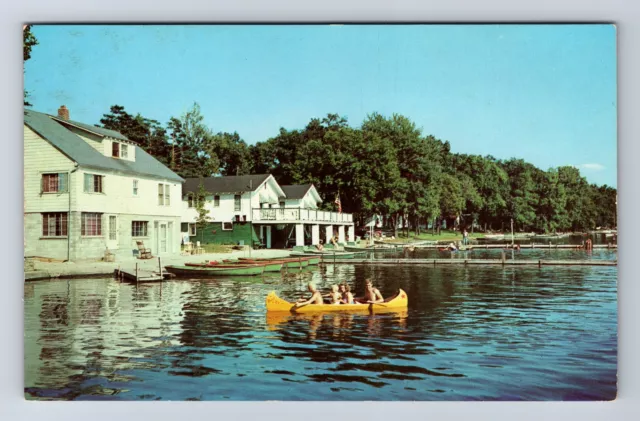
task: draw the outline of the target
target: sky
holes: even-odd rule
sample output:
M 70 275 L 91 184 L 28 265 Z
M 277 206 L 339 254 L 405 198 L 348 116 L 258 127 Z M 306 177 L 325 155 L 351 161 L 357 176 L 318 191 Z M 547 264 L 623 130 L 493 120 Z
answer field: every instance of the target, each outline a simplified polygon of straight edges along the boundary
M 31 28 L 39 42 L 25 66 L 25 87 L 35 110 L 55 114 L 60 105 L 67 105 L 71 119 L 94 125 L 115 104 L 124 106 L 126 111 L 166 123 L 171 116 L 179 117 L 197 101 L 207 124 L 213 131 L 237 132 L 250 145 L 277 135 L 280 128 L 303 129 L 311 118 L 321 118 L 332 112 L 344 116 L 356 128 L 373 111 L 388 116 L 397 113 L 408 117 L 427 134 L 450 142 L 452 152 L 495 156 L 500 159 L 521 158 L 543 169 L 566 165 L 577 166 L 589 182 L 617 187 L 616 28 L 612 25 L 231 25 L 192 26 L 38 25 Z

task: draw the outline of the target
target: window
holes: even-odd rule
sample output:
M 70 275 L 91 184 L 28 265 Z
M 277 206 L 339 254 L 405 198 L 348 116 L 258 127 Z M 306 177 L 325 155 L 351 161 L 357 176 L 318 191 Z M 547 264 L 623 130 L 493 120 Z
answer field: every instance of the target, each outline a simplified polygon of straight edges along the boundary
M 128 158 L 128 145 L 124 144 L 122 144 L 121 147 L 121 158 Z
M 84 174 L 84 191 L 91 193 L 103 193 L 103 176 L 99 175 L 89 174 Z
M 192 236 L 196 236 L 196 224 L 194 223 L 189 223 L 189 235 Z
M 109 216 L 109 240 L 116 240 L 117 238 L 117 217 L 112 215 L 113 216 Z
M 233 230 L 233 223 L 231 222 L 223 222 L 222 225 L 222 230 Z
M 234 195 L 234 211 L 241 211 L 241 195 Z
M 54 173 L 52 174 L 42 174 L 42 184 L 41 189 L 43 193 L 56 193 L 67 192 L 68 186 L 68 173 Z
M 169 206 L 170 204 L 170 185 L 166 184 L 160 184 L 162 183 L 158 184 L 158 205 L 163 206 Z
M 42 213 L 43 220 L 43 224 L 42 237 L 58 237 L 67 236 L 67 213 Z
M 81 236 L 101 236 L 102 234 L 101 224 L 102 220 L 102 213 L 89 213 L 83 212 L 81 215 Z
M 187 197 L 188 204 L 188 208 L 194 208 L 195 206 L 195 198 L 193 194 L 188 194 Z
M 147 237 L 148 235 L 148 221 L 132 221 L 132 237 Z
M 133 195 L 136 196 L 138 195 L 138 180 L 133 180 Z
M 280 209 L 281 208 L 285 208 L 285 203 L 286 202 L 283 201 L 279 202 Z
M 219 195 L 215 195 L 214 198 L 214 207 L 219 207 L 220 205 L 220 197 Z
M 112 157 L 119 158 L 120 156 L 120 152 L 119 148 L 120 144 L 117 142 L 113 142 L 112 145 Z

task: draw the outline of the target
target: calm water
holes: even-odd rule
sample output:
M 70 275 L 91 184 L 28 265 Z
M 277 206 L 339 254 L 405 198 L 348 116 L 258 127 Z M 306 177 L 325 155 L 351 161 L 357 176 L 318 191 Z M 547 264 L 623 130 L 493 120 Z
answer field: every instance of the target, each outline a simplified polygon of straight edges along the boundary
M 613 261 L 617 260 L 617 249 L 596 249 L 589 251 L 570 249 L 552 249 L 521 249 L 520 251 L 510 250 L 505 250 L 505 258 L 519 260 L 608 260 Z M 374 252 L 374 258 L 378 259 L 387 258 L 406 258 L 429 259 L 445 258 L 464 259 L 501 259 L 503 249 L 483 249 L 478 245 L 474 245 L 474 249 L 467 251 L 459 251 L 455 252 L 447 251 L 440 251 L 436 249 L 417 248 L 412 252 L 401 250 L 397 252 Z
M 267 277 L 171 281 L 161 285 L 132 285 L 108 279 L 66 280 L 25 283 L 25 393 L 28 398 L 94 400 L 556 400 L 614 399 L 616 395 L 617 311 L 617 267 L 508 268 L 496 267 L 371 267 L 341 265 Z M 356 314 L 266 317 L 263 299 L 271 289 L 288 298 L 297 298 L 309 279 L 324 287 L 347 278 L 361 292 L 365 277 L 372 277 L 386 296 L 403 287 L 410 297 L 409 311 L 374 315 Z

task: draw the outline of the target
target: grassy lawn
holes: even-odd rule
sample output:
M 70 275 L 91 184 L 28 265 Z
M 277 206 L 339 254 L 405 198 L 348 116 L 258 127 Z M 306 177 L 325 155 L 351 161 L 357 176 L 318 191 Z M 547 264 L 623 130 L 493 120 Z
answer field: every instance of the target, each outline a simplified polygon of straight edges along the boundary
M 385 242 L 394 243 L 394 242 L 421 241 L 462 241 L 462 234 L 457 231 L 448 231 L 442 230 L 440 235 L 433 235 L 431 231 L 427 232 L 423 232 L 416 237 L 415 232 L 410 232 L 408 237 L 404 236 L 399 230 L 398 236 L 395 240 L 391 240 L 385 237 Z M 475 234 L 473 235 L 469 234 L 469 239 L 475 239 L 482 238 L 483 234 Z

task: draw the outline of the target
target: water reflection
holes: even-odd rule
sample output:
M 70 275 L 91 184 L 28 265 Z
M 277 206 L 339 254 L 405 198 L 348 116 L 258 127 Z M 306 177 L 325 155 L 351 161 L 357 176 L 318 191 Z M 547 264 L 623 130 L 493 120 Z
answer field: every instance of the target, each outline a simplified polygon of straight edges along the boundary
M 351 400 L 404 399 L 607 399 L 615 396 L 617 337 L 616 267 L 513 268 L 504 267 L 367 267 L 342 264 L 260 277 L 181 280 L 154 285 L 133 285 L 104 279 L 34 282 L 25 285 L 25 390 L 27 397 L 46 399 L 139 399 L 206 400 L 213 399 L 268 400 L 341 399 Z M 337 282 L 348 281 L 357 294 L 362 293 L 365 279 L 371 277 L 386 297 L 401 288 L 409 294 L 409 309 L 404 311 L 309 314 L 265 314 L 264 297 L 273 289 L 283 298 L 297 298 L 311 279 L 324 291 Z

